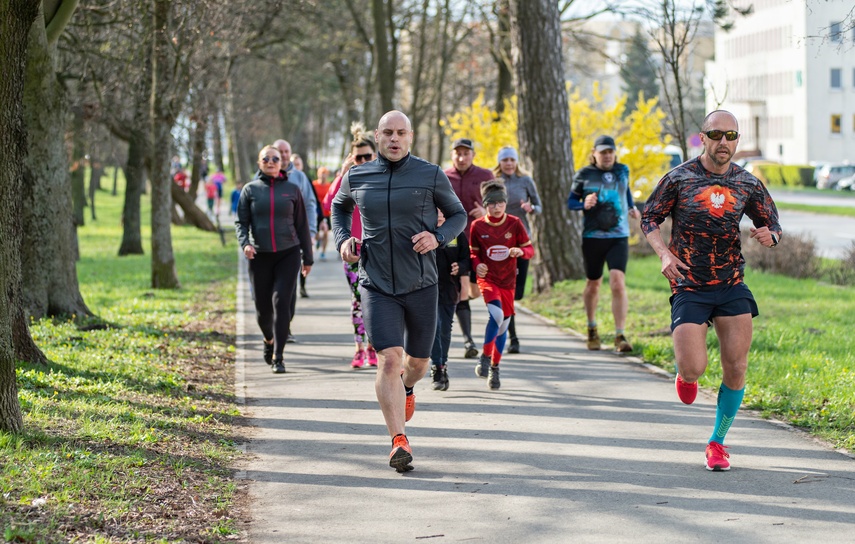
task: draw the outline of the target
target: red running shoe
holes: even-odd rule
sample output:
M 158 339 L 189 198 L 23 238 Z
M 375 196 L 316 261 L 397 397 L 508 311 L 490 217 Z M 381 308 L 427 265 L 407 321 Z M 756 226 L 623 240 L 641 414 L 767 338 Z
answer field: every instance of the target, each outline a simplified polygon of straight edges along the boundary
M 406 436 L 400 433 L 393 438 L 393 447 L 390 456 L 389 463 L 391 467 L 396 469 L 397 472 L 401 473 L 413 470 L 414 467 L 410 464 L 413 460 L 412 451 Z
M 724 450 L 728 447 L 713 441 L 708 444 L 705 452 L 706 458 L 705 468 L 710 471 L 728 471 L 730 468 L 730 464 L 728 460 L 729 454 Z
M 691 383 L 685 382 L 678 373 L 675 381 L 675 385 L 678 396 L 683 403 L 689 405 L 695 401 L 698 390 L 698 386 L 697 382 Z
M 365 352 L 361 350 L 356 351 L 351 363 L 351 367 L 356 369 L 364 367 L 365 357 Z

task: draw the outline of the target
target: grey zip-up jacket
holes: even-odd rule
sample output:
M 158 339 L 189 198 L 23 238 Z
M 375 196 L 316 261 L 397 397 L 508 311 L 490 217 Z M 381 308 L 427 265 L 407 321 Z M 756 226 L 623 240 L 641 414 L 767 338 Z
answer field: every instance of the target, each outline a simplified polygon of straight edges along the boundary
M 235 224 L 238 241 L 241 248 L 251 244 L 257 251 L 266 253 L 283 251 L 296 246 L 301 246 L 303 265 L 313 265 L 312 243 L 309 231 L 309 221 L 300 188 L 282 176 L 274 178 L 262 174 L 244 186 L 240 194 Z
M 413 248 L 412 237 L 422 231 L 437 233 L 444 238 L 443 245 L 455 239 L 466 225 L 467 215 L 444 172 L 436 165 L 410 154 L 394 164 L 379 154 L 376 160 L 351 168 L 342 180 L 340 189 L 333 199 L 331 216 L 336 248 L 350 238 L 351 216 L 355 205 L 359 207 L 363 228 L 359 272 L 359 285 L 390 295 L 402 295 L 437 284 L 438 278 L 434 251 L 421 256 Z M 446 219 L 445 223 L 437 229 L 437 208 L 441 209 Z

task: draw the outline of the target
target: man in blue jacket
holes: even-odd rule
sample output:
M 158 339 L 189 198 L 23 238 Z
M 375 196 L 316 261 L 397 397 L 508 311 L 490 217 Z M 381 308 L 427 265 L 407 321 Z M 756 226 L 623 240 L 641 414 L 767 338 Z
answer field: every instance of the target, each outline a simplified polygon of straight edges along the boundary
M 401 111 L 390 111 L 381 118 L 375 131 L 378 159 L 351 168 L 342 180 L 340 189 L 332 203 L 332 224 L 336 246 L 345 262 L 359 262 L 359 282 L 363 306 L 363 316 L 368 337 L 380 356 L 375 389 L 393 444 L 389 464 L 399 472 L 412 470 L 412 451 L 405 433 L 405 422 L 412 417 L 415 407 L 414 385 L 426 374 L 435 332 L 438 291 L 438 277 L 434 250 L 457 237 L 466 224 L 467 214 L 440 167 L 410 154 L 413 132 L 410 120 Z M 351 217 L 354 206 L 358 206 L 362 218 L 363 240 L 350 237 Z M 442 226 L 437 227 L 437 207 L 447 219 Z

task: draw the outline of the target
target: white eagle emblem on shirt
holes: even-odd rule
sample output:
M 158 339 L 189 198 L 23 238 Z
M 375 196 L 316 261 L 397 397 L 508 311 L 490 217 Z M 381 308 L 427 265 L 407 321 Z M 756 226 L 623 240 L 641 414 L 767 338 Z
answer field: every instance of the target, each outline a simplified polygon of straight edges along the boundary
M 726 198 L 724 194 L 720 193 L 712 193 L 710 196 L 710 200 L 714 208 L 718 209 L 723 207 Z

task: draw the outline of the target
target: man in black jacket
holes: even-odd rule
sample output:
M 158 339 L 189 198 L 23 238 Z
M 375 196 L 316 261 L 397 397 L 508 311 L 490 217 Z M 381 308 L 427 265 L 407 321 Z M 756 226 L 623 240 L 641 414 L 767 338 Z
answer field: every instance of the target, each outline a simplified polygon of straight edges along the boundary
M 437 291 L 437 271 L 434 250 L 455 238 L 466 225 L 466 212 L 455 194 L 447 177 L 439 167 L 409 153 L 414 136 L 410 120 L 401 111 L 390 111 L 381 118 L 375 133 L 378 152 L 378 159 L 351 168 L 342 180 L 340 189 L 332 203 L 332 223 L 336 246 L 345 262 L 359 262 L 359 280 L 366 331 L 380 357 L 375 389 L 393 444 L 389 465 L 401 472 L 411 470 L 412 452 L 405 434 L 405 422 L 412 417 L 415 407 L 414 385 L 426 374 L 436 327 Z M 358 206 L 362 218 L 363 239 L 359 240 L 350 236 L 351 217 L 354 206 Z M 437 207 L 445 214 L 446 222 L 437 228 Z

